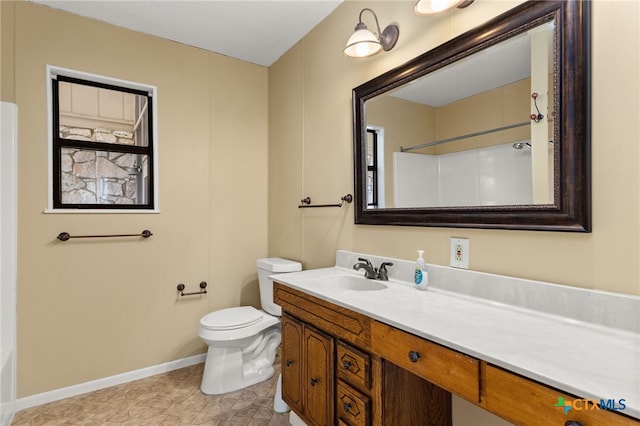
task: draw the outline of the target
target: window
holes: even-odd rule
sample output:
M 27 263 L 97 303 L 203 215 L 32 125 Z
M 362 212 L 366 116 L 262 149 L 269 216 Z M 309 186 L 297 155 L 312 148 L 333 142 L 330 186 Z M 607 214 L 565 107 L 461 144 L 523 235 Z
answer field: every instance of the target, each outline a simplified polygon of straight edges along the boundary
M 374 208 L 378 206 L 378 135 L 376 130 L 367 128 L 367 145 L 366 149 L 367 157 L 366 185 L 367 203 L 367 208 Z
M 49 67 L 51 145 L 50 192 L 49 209 L 54 210 L 103 211 L 126 210 L 155 210 L 157 206 L 156 188 L 155 127 L 155 88 L 134 83 L 68 70 Z

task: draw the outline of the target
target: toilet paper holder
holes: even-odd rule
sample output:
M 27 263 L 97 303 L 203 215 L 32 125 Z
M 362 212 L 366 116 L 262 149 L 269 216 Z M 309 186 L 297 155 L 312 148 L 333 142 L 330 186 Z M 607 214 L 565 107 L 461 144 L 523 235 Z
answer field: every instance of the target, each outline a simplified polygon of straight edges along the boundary
M 185 293 L 184 290 L 186 288 L 185 284 L 181 283 L 180 282 L 177 286 L 177 290 L 180 292 L 180 296 L 185 296 L 196 295 L 205 294 L 207 293 L 206 286 L 207 288 L 207 284 L 205 281 L 201 281 L 199 285 L 200 289 L 200 291 L 194 292 L 189 292 Z

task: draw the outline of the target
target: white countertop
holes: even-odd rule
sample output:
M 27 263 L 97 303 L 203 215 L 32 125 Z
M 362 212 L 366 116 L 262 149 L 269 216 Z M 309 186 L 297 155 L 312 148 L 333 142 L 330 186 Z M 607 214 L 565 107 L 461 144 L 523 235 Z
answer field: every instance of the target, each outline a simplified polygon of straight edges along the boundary
M 427 292 L 415 289 L 410 283 L 393 279 L 385 283 L 389 288 L 373 291 L 338 290 L 320 285 L 316 279 L 332 275 L 361 276 L 363 271 L 357 273 L 350 268 L 334 267 L 273 276 L 277 281 L 322 299 L 363 314 L 382 322 L 488 362 L 516 373 L 585 399 L 606 400 L 624 400 L 626 407 L 621 413 L 640 419 L 640 334 L 633 331 L 587 322 L 460 293 L 444 290 L 442 283 L 431 286 Z M 629 305 L 633 310 L 639 300 L 630 295 Z

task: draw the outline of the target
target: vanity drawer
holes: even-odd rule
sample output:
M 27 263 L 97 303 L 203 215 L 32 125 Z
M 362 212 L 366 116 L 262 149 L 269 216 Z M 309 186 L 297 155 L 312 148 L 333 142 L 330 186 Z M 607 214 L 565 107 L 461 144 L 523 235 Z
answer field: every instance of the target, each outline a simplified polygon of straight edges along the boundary
M 370 329 L 372 320 L 366 316 L 336 305 L 274 281 L 274 302 L 281 306 L 283 310 L 313 325 L 321 330 L 365 349 L 370 348 Z
M 370 400 L 367 396 L 362 394 L 345 383 L 339 380 L 337 385 L 336 404 L 336 415 L 340 423 L 352 426 L 365 426 L 370 425 Z
M 479 381 L 480 363 L 477 359 L 428 341 L 422 338 L 378 322 L 374 321 L 372 328 L 372 347 L 374 352 L 389 361 L 424 379 L 464 398 L 476 404 L 480 402 Z
M 587 401 L 561 392 L 542 384 L 487 364 L 483 369 L 484 384 L 483 389 L 483 407 L 497 415 L 519 425 L 526 424 L 533 424 L 564 425 L 569 421 L 577 422 L 582 426 L 638 426 L 640 421 L 625 416 L 612 411 L 598 409 Z M 555 406 L 559 403 L 559 398 L 563 398 L 566 403 L 576 401 L 576 409 L 572 408 L 565 414 L 563 409 Z
M 371 389 L 371 356 L 356 349 L 342 342 L 338 342 L 337 347 L 337 360 L 336 369 L 338 378 L 343 380 L 356 387 L 363 390 L 367 390 Z

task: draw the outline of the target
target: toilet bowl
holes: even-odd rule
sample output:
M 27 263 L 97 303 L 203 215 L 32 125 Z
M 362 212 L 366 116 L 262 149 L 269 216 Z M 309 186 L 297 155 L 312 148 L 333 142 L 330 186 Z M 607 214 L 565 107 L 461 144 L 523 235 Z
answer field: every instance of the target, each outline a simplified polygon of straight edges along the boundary
M 200 321 L 199 336 L 208 346 L 201 386 L 202 393 L 212 395 L 223 394 L 247 387 L 271 378 L 274 373 L 273 365 L 276 353 L 281 341 L 281 331 L 280 322 L 281 308 L 273 302 L 273 281 L 268 277 L 275 274 L 300 271 L 301 263 L 279 258 L 257 259 L 256 265 L 258 273 L 262 310 L 249 306 L 243 306 L 224 309 L 207 314 Z

